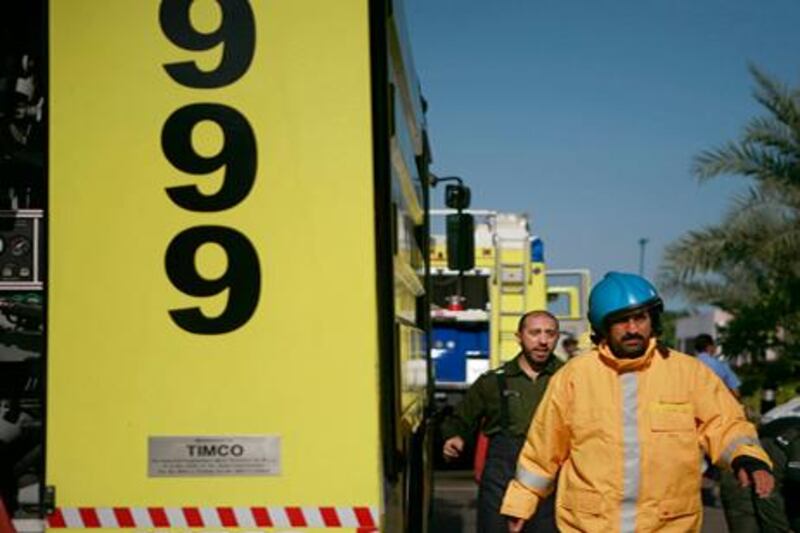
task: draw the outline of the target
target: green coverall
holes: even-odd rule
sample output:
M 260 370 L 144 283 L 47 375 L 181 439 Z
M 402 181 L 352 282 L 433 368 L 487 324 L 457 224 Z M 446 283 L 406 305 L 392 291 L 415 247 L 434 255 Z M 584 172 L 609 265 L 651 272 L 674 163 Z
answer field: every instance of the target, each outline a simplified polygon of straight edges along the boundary
M 722 501 L 728 526 L 730 533 L 768 533 L 793 531 L 800 533 L 800 417 L 788 417 L 773 421 L 759 429 L 761 443 L 773 462 L 776 485 L 771 495 L 766 498 L 760 498 L 754 494 L 750 488 L 741 487 L 730 470 L 723 470 L 720 482 Z

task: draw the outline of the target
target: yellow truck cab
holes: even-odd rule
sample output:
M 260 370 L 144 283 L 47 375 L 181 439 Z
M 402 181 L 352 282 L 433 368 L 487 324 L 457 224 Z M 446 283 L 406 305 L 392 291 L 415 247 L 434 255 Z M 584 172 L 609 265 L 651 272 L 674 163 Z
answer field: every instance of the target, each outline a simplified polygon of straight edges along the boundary
M 36 529 L 25 517 L 40 516 L 41 529 L 244 531 L 427 531 L 432 476 L 428 336 L 427 227 L 429 150 L 425 117 L 400 0 L 274 1 L 220 0 L 50 0 L 40 23 L 49 47 L 45 112 L 48 121 L 45 306 L 45 383 L 41 468 L 31 472 L 40 497 L 29 506 L 12 511 L 20 529 Z
M 549 269 L 546 275 L 547 291 L 547 308 L 559 319 L 561 335 L 555 354 L 566 361 L 568 356 L 563 349 L 563 341 L 570 338 L 577 340 L 578 352 L 591 348 L 591 329 L 588 319 L 588 297 L 591 287 L 591 279 L 589 269 Z

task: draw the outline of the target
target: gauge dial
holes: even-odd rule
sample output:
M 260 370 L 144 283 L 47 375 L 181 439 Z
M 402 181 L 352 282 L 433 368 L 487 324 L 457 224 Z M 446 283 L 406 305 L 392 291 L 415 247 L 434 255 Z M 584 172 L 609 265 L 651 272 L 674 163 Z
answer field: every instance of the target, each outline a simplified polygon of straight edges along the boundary
M 15 236 L 11 241 L 9 246 L 10 248 L 11 254 L 18 257 L 26 254 L 30 252 L 31 248 L 31 244 L 29 239 L 23 236 Z

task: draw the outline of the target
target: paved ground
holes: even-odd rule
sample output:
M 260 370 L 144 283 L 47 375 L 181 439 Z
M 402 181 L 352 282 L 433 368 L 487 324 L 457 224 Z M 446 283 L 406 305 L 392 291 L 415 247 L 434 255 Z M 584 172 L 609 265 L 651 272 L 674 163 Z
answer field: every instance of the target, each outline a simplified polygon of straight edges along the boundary
M 477 487 L 474 482 L 469 471 L 437 471 L 435 475 L 434 514 L 432 532 L 437 533 L 474 533 L 476 529 L 476 507 Z M 705 507 L 704 512 L 704 518 L 703 533 L 727 533 L 723 515 L 721 509 Z

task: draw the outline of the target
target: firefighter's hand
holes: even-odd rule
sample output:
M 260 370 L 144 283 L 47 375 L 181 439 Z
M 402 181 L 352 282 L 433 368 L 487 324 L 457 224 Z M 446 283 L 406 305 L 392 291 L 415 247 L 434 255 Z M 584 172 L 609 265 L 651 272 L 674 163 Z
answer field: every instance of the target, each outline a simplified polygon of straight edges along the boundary
M 731 466 L 737 477 L 739 482 L 742 487 L 748 487 L 752 484 L 754 492 L 761 498 L 767 497 L 772 491 L 774 487 L 774 479 L 771 473 L 769 465 L 763 461 L 755 457 L 744 455 L 740 455 L 732 461 Z
M 774 477 L 766 470 L 756 470 L 751 474 L 743 468 L 737 472 L 740 485 L 746 487 L 753 485 L 753 489 L 760 498 L 766 498 L 772 491 L 774 487 Z
M 521 518 L 508 518 L 508 529 L 509 533 L 518 533 L 522 531 L 525 525 L 525 519 Z
M 459 457 L 463 451 L 465 444 L 463 439 L 459 436 L 454 436 L 445 441 L 443 448 L 443 454 L 446 460 L 451 460 L 455 459 Z

